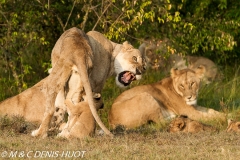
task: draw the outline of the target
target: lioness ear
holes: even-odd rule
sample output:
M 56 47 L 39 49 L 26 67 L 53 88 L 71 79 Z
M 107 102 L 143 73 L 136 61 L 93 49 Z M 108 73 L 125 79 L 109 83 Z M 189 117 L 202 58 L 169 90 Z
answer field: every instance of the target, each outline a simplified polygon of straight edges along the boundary
M 128 51 L 133 49 L 133 46 L 132 45 L 127 42 L 129 41 L 125 41 L 123 44 L 123 49 L 124 51 Z
M 177 76 L 179 74 L 177 73 L 178 69 L 176 68 L 171 68 L 170 72 L 171 74 L 172 79 L 173 78 Z
M 203 78 L 206 71 L 206 70 L 205 66 L 201 65 L 200 65 L 195 69 L 194 70 L 195 72 L 197 77 L 201 79 Z

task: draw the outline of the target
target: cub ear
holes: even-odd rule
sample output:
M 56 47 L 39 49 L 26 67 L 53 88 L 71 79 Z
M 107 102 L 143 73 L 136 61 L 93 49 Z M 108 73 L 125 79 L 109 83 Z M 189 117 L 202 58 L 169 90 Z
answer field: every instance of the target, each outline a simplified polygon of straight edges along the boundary
M 195 72 L 197 77 L 201 79 L 203 78 L 206 71 L 206 67 L 202 65 L 200 65 L 195 69 L 194 70 Z
M 93 91 L 93 98 L 97 100 L 99 100 L 101 98 L 101 94 L 99 93 L 94 93 Z
M 228 119 L 228 125 L 230 125 L 233 121 L 233 119 Z
M 237 126 L 240 131 L 240 124 L 239 122 Z
M 129 43 L 127 42 L 129 41 L 125 41 L 124 43 L 123 41 L 123 50 L 126 51 L 132 50 L 134 47 Z
M 176 126 L 180 129 L 178 130 L 183 130 L 185 126 L 185 122 L 181 119 L 178 119 L 177 124 L 176 122 Z

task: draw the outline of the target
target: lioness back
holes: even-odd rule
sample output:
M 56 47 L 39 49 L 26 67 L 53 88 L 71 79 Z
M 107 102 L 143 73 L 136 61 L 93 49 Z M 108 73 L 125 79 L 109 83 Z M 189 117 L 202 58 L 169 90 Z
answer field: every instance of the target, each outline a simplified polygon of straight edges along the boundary
M 0 115 L 19 116 L 23 116 L 25 119 L 27 121 L 40 123 L 44 114 L 45 108 L 45 99 L 44 95 L 41 91 L 42 89 L 42 85 L 44 80 L 41 81 L 32 87 L 17 95 L 13 97 L 9 98 L 5 100 L 0 103 Z

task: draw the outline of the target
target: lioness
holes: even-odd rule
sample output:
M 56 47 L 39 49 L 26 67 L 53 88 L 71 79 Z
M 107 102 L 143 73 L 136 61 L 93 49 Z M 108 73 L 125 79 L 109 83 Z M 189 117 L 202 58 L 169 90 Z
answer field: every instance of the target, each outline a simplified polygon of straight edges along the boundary
M 219 118 L 224 119 L 225 115 L 215 110 L 202 107 L 196 107 L 198 91 L 199 89 L 200 81 L 204 74 L 205 69 L 202 65 L 195 71 L 189 69 L 185 69 L 181 70 L 171 69 L 171 76 L 153 84 L 144 85 L 135 87 L 128 90 L 124 92 L 119 96 L 115 100 L 109 112 L 109 122 L 110 126 L 114 129 L 117 125 L 121 125 L 128 129 L 129 128 L 134 128 L 142 125 L 150 121 L 157 123 L 161 120 L 171 118 L 177 115 L 185 115 L 194 120 L 207 119 Z
M 43 88 L 43 84 L 46 80 L 48 77 L 45 78 L 30 88 L 17 95 L 0 102 L 0 115 L 19 116 L 20 116 L 24 117 L 26 121 L 33 122 L 40 124 L 43 116 L 44 114 L 45 109 L 44 107 L 46 98 L 43 92 L 42 93 Z
M 201 65 L 205 67 L 206 71 L 202 80 L 207 84 L 210 83 L 215 80 L 217 75 L 218 71 L 216 64 L 208 58 L 199 56 L 190 56 L 188 55 L 184 56 L 174 53 L 170 54 L 169 57 L 165 58 L 163 57 L 164 53 L 166 54 L 168 40 L 159 41 L 153 40 L 148 39 L 143 43 L 139 46 L 139 49 L 144 56 L 146 57 L 148 66 L 149 67 L 156 70 L 160 70 L 165 72 L 165 74 L 169 73 L 170 69 L 173 68 L 183 69 L 188 68 L 195 70 L 197 69 L 199 65 Z
M 101 93 L 106 79 L 116 73 L 116 83 L 121 87 L 129 85 L 133 80 L 137 80 L 141 78 L 142 71 L 144 70 L 144 64 L 143 57 L 139 50 L 133 48 L 133 46 L 127 43 L 119 44 L 113 42 L 104 37 L 101 33 L 95 31 L 91 31 L 86 34 L 80 30 L 74 27 L 64 32 L 56 43 L 52 51 L 52 61 L 53 67 L 49 77 L 48 81 L 44 83 L 44 90 L 47 98 L 46 101 L 46 111 L 39 129 L 32 132 L 32 136 L 37 136 L 46 137 L 48 128 L 55 109 L 54 105 L 57 95 L 60 100 L 64 99 L 60 91 L 64 90 L 64 87 L 71 74 L 73 68 L 75 65 L 80 76 L 80 82 L 86 93 L 90 109 L 96 121 L 106 134 L 111 135 L 110 131 L 106 128 L 97 114 L 93 98 L 92 92 Z
M 229 119 L 228 122 L 227 132 L 240 132 L 240 122 L 235 121 L 231 119 Z
M 68 124 L 65 125 L 69 125 L 68 127 L 64 126 L 62 126 L 63 130 L 58 136 L 68 138 L 74 138 L 72 137 L 79 138 L 84 138 L 84 137 L 93 135 L 95 128 L 95 121 L 88 104 L 88 102 L 85 96 L 83 96 L 84 98 L 84 100 L 75 105 L 73 103 L 70 99 L 66 99 L 65 103 L 68 109 L 68 113 L 72 114 L 71 115 L 71 119 L 70 117 Z M 101 108 L 103 108 L 103 103 L 101 97 L 102 96 L 98 93 L 94 93 L 94 103 L 96 104 L 96 108 L 97 110 Z
M 26 121 L 40 124 L 45 111 L 46 99 L 46 97 L 43 91 L 43 85 L 45 81 L 47 81 L 48 76 L 38 83 L 19 94 L 15 96 L 9 98 L 1 102 L 0 103 L 0 115 L 17 116 L 23 116 Z M 67 108 L 58 108 L 60 106 L 58 106 L 55 112 L 51 122 L 51 130 L 56 129 L 63 121 L 64 116 L 66 109 Z M 80 76 L 73 70 L 70 79 L 65 87 L 65 88 L 68 92 L 66 93 L 75 93 L 72 86 L 75 84 L 77 86 L 76 81 L 73 80 Z M 75 100 L 76 96 L 75 97 L 74 95 L 72 100 Z M 81 93 L 77 95 L 81 96 Z M 56 104 L 58 103 L 57 101 Z
M 212 131 L 213 133 L 217 129 L 209 125 L 204 124 L 194 120 L 190 119 L 186 116 L 181 115 L 181 116 L 174 119 L 173 119 L 169 125 L 168 132 L 172 133 L 179 132 L 192 133 L 196 133 L 202 131 Z

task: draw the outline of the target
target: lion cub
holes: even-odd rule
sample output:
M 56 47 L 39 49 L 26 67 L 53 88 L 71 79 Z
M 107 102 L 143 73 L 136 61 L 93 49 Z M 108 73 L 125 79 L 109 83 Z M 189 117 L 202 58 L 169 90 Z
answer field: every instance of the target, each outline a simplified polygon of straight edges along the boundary
M 235 121 L 231 119 L 229 119 L 228 122 L 227 132 L 240 132 L 240 122 Z
M 168 132 L 173 133 L 179 132 L 192 133 L 196 133 L 202 131 L 216 131 L 216 128 L 213 127 L 209 125 L 204 124 L 194 120 L 190 119 L 186 116 L 181 115 L 181 116 L 174 119 L 170 124 L 168 130 Z
M 82 138 L 93 135 L 96 126 L 95 124 L 95 120 L 91 112 L 86 96 L 83 96 L 83 101 L 80 102 L 75 105 L 74 105 L 70 99 L 66 99 L 65 101 L 65 105 L 66 105 L 68 110 L 68 114 L 72 116 L 68 119 L 68 123 L 66 124 L 61 125 L 60 130 L 62 130 L 62 132 L 57 136 L 68 138 Z M 101 98 L 101 94 L 99 93 L 93 93 L 94 103 L 96 104 L 96 108 L 97 110 L 103 108 L 103 102 Z

